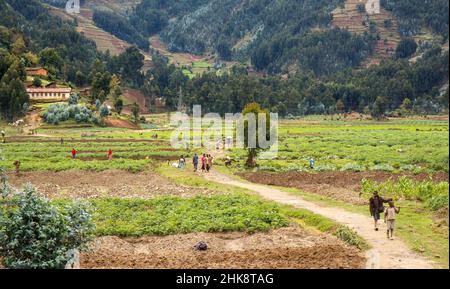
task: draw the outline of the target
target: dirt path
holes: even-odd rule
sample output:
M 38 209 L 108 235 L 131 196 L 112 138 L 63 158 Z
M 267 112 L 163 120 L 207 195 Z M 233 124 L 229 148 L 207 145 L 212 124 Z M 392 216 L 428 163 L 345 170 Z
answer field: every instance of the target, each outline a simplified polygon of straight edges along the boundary
M 378 232 L 374 231 L 373 226 L 373 222 L 370 217 L 355 213 L 352 213 L 340 208 L 324 207 L 308 201 L 306 201 L 299 197 L 267 186 L 238 181 L 216 171 L 214 171 L 205 176 L 209 180 L 228 185 L 231 185 L 243 188 L 256 192 L 267 199 L 299 208 L 306 209 L 317 214 L 324 216 L 356 230 L 358 234 L 368 241 L 372 248 L 366 253 L 367 261 L 366 268 L 371 269 L 429 269 L 433 268 L 431 262 L 409 250 L 403 242 L 397 239 L 393 240 L 388 240 L 385 235 L 384 223 Z

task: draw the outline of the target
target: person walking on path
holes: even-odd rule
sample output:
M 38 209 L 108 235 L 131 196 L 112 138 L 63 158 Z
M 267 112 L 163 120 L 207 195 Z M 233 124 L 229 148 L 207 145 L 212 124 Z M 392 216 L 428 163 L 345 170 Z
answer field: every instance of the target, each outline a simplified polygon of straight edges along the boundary
M 193 158 L 194 173 L 195 172 L 199 171 L 198 170 L 198 166 L 199 158 L 197 154 L 195 154 Z
M 209 166 L 209 170 L 211 170 L 213 166 L 213 159 L 212 155 L 209 155 L 208 162 Z
M 203 154 L 201 160 L 202 166 L 201 168 L 202 172 L 205 172 L 206 168 L 206 156 L 207 155 Z
M 399 208 L 395 207 L 394 202 L 390 200 L 389 204 L 389 208 L 388 206 L 385 211 L 384 220 L 387 226 L 387 238 L 391 240 L 393 240 L 393 235 L 395 227 L 395 225 L 396 215 L 400 213 L 400 206 Z
M 375 191 L 372 198 L 370 198 L 369 203 L 369 207 L 371 216 L 375 219 L 374 220 L 375 231 L 379 230 L 378 226 L 378 222 L 380 219 L 380 214 L 384 212 L 384 206 L 383 204 L 388 202 L 390 200 L 387 200 L 381 197 L 377 191 Z

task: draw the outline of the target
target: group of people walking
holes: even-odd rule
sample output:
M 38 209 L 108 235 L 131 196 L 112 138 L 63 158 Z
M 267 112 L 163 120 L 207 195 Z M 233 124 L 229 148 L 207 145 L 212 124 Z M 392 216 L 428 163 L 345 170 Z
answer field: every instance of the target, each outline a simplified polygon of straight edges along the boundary
M 209 154 L 204 154 L 200 156 L 197 154 L 195 154 L 193 158 L 194 173 L 195 172 L 197 172 L 199 167 L 199 164 L 201 164 L 201 171 L 204 172 L 208 172 L 212 169 L 213 163 L 214 158 Z

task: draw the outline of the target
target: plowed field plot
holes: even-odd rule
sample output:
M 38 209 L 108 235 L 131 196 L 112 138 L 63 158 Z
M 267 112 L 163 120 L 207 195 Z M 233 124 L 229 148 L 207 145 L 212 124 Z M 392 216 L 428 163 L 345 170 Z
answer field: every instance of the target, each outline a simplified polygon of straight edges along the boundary
M 336 238 L 318 233 L 307 232 L 297 226 L 293 226 L 264 233 L 249 234 L 236 232 L 228 233 L 200 233 L 168 236 L 164 237 L 122 238 L 108 236 L 96 239 L 93 246 L 94 252 L 83 254 L 81 260 L 82 268 L 234 268 L 364 268 L 365 257 L 356 249 L 348 246 Z M 194 251 L 193 246 L 201 240 L 208 244 L 209 250 L 204 252 Z

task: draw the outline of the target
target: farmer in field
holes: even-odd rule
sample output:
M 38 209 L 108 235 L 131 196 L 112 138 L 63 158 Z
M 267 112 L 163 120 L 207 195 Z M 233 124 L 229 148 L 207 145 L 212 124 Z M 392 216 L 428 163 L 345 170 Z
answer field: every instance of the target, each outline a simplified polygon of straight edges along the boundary
M 310 160 L 310 169 L 314 170 L 315 166 L 315 161 L 312 157 Z
M 2 137 L 2 143 L 6 143 L 5 136 L 6 134 L 4 130 L 1 131 Z
M 60 142 L 62 146 L 64 144 L 64 140 L 61 136 Z
M 16 160 L 13 164 L 15 167 L 17 177 L 18 176 L 20 175 L 20 170 L 21 162 L 18 160 Z
M 195 172 L 199 171 L 198 170 L 198 166 L 199 158 L 197 154 L 195 154 L 193 158 L 194 173 Z
M 107 151 L 107 156 L 108 160 L 112 160 L 113 156 L 113 152 L 112 149 L 109 149 L 108 153 Z
M 393 234 L 395 226 L 396 215 L 400 213 L 400 206 L 399 208 L 395 207 L 394 203 L 393 201 L 389 201 L 389 206 L 385 211 L 384 220 L 387 226 L 387 238 L 393 240 Z
M 74 149 L 76 148 L 73 148 L 72 151 L 72 158 L 75 159 L 77 155 L 78 152 Z
M 378 222 L 380 219 L 380 214 L 384 212 L 384 206 L 383 204 L 388 202 L 390 200 L 386 200 L 380 196 L 379 195 L 378 191 L 375 191 L 372 198 L 370 198 L 369 203 L 370 211 L 371 215 L 374 219 L 375 232 L 379 230 L 378 226 Z

